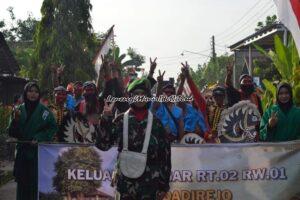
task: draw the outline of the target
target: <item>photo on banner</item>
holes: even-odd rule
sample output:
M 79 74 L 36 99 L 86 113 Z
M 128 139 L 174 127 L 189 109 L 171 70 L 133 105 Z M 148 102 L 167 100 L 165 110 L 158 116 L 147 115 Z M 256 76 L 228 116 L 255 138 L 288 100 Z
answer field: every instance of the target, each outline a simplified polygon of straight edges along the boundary
M 111 148 L 108 152 L 103 152 L 91 145 L 80 146 L 61 144 L 52 144 L 50 145 L 39 145 L 39 170 L 38 174 L 39 178 L 38 191 L 39 200 L 52 199 L 52 200 L 82 198 L 89 198 L 110 200 L 114 199 L 115 189 L 111 185 L 112 174 L 115 167 L 117 152 L 116 148 Z

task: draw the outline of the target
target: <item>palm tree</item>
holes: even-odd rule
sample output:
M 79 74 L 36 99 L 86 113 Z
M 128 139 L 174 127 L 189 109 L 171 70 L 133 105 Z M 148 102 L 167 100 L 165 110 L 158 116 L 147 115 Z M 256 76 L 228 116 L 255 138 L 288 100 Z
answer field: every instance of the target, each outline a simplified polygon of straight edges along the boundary
M 274 41 L 275 51 L 271 50 L 267 52 L 259 46 L 254 44 L 255 48 L 260 52 L 272 60 L 273 64 L 276 68 L 280 74 L 281 78 L 280 82 L 287 82 L 293 87 L 294 101 L 299 107 L 300 103 L 300 61 L 298 52 L 294 41 L 292 37 L 289 37 L 288 44 L 285 46 L 278 35 L 274 35 Z M 276 88 L 273 83 L 265 79 L 264 78 L 263 82 L 266 89 L 263 99 L 263 104 L 264 108 L 265 108 L 272 104 L 276 97 Z

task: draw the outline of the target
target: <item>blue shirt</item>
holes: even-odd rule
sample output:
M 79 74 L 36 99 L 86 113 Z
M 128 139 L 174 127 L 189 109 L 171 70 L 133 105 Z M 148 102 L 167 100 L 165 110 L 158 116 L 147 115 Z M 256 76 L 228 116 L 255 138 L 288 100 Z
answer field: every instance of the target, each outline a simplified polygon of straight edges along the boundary
M 196 126 L 196 125 L 200 125 L 199 126 L 203 132 L 206 132 L 208 130 L 207 128 L 203 114 L 194 108 L 191 104 L 187 103 L 186 104 L 186 111 L 184 117 L 183 115 L 184 125 L 184 131 L 187 132 L 191 132 L 191 133 L 195 132 Z
M 66 108 L 70 110 L 74 111 L 75 107 L 75 100 L 73 96 L 69 94 L 67 96 L 66 104 Z
M 167 110 L 166 105 L 165 105 L 161 103 L 155 113 L 156 116 L 161 122 L 167 131 L 168 130 L 172 135 L 177 136 L 178 136 L 179 132 L 177 129 L 178 123 L 179 120 L 182 119 L 182 109 L 175 105 L 172 106 L 171 112 L 176 120 L 177 126 Z

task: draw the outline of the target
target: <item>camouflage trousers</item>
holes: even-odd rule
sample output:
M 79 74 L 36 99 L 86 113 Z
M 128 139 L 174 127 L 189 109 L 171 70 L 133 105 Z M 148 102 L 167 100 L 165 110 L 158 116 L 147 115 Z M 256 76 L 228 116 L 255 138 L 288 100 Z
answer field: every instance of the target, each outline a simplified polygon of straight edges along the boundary
M 122 188 L 117 188 L 117 191 L 116 200 L 156 200 L 157 198 L 157 194 L 160 192 L 157 187 L 149 185 L 150 184 L 145 185 L 136 183 L 128 183 L 127 181 L 128 184 L 121 185 L 124 187 Z
M 115 200 L 154 200 L 158 199 L 156 197 L 156 192 L 152 194 L 140 193 L 142 194 L 133 195 L 126 193 L 122 193 L 121 195 L 118 191 L 117 193 L 116 191 Z

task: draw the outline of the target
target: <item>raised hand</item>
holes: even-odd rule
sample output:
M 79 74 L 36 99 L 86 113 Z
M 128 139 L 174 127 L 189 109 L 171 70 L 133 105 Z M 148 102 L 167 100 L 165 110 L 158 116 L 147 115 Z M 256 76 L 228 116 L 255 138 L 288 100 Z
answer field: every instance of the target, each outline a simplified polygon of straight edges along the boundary
M 62 74 L 64 70 L 65 66 L 66 65 L 60 65 L 56 70 L 57 75 L 59 78 Z
M 34 146 L 38 144 L 38 141 L 34 139 L 34 140 L 31 141 L 31 145 Z
M 232 80 L 233 68 L 233 62 L 228 62 L 227 67 L 226 65 L 227 71 L 227 72 L 225 80 L 225 84 L 228 86 L 233 86 Z
M 181 63 L 181 64 L 183 67 L 182 66 L 181 70 L 185 77 L 189 77 L 189 66 L 187 62 L 187 60 L 185 63 Z
M 99 74 L 101 74 L 100 72 L 102 69 L 104 73 L 104 77 L 108 78 L 109 79 L 110 79 L 112 74 L 111 69 L 111 68 L 108 61 L 106 56 L 101 55 L 102 65 L 99 70 Z
M 276 126 L 278 121 L 278 115 L 277 117 L 278 113 L 276 112 L 277 113 L 273 112 L 272 113 L 270 119 L 269 117 L 269 121 L 268 124 L 269 122 L 269 127 L 272 128 Z
M 113 102 L 109 104 L 107 104 L 109 103 L 105 101 L 104 103 L 105 103 L 103 110 L 103 115 L 106 116 L 112 116 L 113 114 L 113 109 L 115 102 Z
M 156 61 L 157 59 L 157 57 L 152 61 L 151 57 L 150 60 L 150 69 L 149 74 L 152 76 L 153 75 L 157 65 Z
M 160 70 L 159 69 L 159 76 L 157 78 L 158 83 L 162 83 L 163 81 L 163 77 L 165 73 L 165 70 L 162 74 Z
M 229 62 L 226 67 L 227 71 L 228 72 L 226 73 L 231 75 L 233 72 L 233 63 L 231 62 Z
M 187 61 L 185 63 L 181 63 L 181 64 L 183 67 L 184 68 L 189 68 L 189 65 Z
M 13 114 L 13 118 L 17 123 L 19 121 L 20 117 L 21 114 L 19 109 L 15 108 L 14 109 Z
M 178 77 L 178 81 L 182 82 L 181 83 L 185 81 L 185 76 L 183 72 L 181 73 L 180 73 Z
M 113 61 L 109 63 L 110 68 L 112 72 L 112 77 L 115 78 L 119 78 L 121 76 L 119 64 L 117 64 L 117 63 Z

